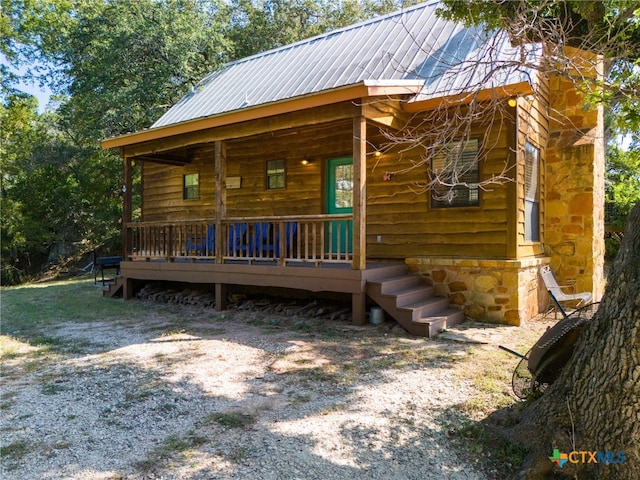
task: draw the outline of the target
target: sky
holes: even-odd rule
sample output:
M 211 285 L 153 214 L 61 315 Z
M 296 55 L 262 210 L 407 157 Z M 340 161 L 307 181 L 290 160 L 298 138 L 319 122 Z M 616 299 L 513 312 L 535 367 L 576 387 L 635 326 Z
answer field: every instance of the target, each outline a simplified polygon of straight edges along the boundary
M 36 97 L 38 101 L 38 110 L 41 114 L 44 111 L 49 101 L 50 95 L 51 97 L 51 92 L 48 88 L 42 89 L 37 85 L 33 85 L 25 84 L 21 82 L 17 87 L 22 91 L 28 93 Z
M 37 83 L 26 82 L 20 81 L 16 87 L 23 92 L 28 93 L 36 97 L 38 101 L 38 109 L 41 114 L 44 111 L 49 101 L 51 94 L 50 89 L 45 86 L 41 88 Z M 8 63 L 5 56 L 0 53 L 0 62 L 4 65 L 8 65 Z M 19 75 L 23 74 L 26 68 L 17 70 L 10 67 L 9 69 Z

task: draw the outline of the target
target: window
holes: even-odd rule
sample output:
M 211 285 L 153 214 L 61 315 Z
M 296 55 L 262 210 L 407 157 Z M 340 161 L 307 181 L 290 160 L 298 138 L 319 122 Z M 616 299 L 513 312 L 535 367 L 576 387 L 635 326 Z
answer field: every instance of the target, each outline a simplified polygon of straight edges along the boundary
M 266 180 L 266 189 L 280 189 L 285 188 L 285 162 L 284 158 L 279 160 L 271 160 L 267 161 Z
M 431 192 L 431 208 L 437 208 L 479 206 L 479 170 L 478 153 L 479 143 L 477 139 L 456 141 L 445 145 L 441 151 L 433 157 L 431 168 L 432 177 L 438 179 Z
M 353 205 L 353 164 L 346 164 L 344 165 L 339 165 L 335 167 L 335 182 L 334 186 L 335 196 L 334 209 L 347 208 L 351 208 Z
M 539 162 L 540 150 L 528 142 L 525 145 L 525 241 L 537 242 L 540 241 L 540 237 L 539 198 Z
M 184 175 L 183 182 L 183 199 L 188 200 L 199 199 L 199 174 L 195 173 L 193 174 L 188 174 Z

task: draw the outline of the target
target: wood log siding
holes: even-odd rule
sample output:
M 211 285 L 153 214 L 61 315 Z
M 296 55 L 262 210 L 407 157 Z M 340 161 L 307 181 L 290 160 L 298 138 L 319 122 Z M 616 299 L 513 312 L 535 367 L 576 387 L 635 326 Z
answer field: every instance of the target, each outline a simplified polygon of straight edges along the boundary
M 351 155 L 352 147 L 352 122 L 349 120 L 300 129 L 271 133 L 243 139 L 226 142 L 228 166 L 227 176 L 242 176 L 242 189 L 227 190 L 227 214 L 236 217 L 248 216 L 301 215 L 321 214 L 325 212 L 324 185 L 324 163 L 326 159 Z M 286 185 L 284 189 L 267 190 L 265 183 L 266 160 L 285 159 Z M 311 164 L 302 165 L 301 161 L 306 158 L 311 159 Z
M 516 147 L 517 171 L 516 231 L 517 253 L 518 258 L 539 255 L 543 253 L 545 203 L 546 194 L 545 187 L 545 171 L 546 149 L 550 128 L 548 112 L 549 108 L 549 80 L 539 73 L 537 85 L 538 91 L 535 96 L 524 97 L 518 98 L 518 114 Z M 527 141 L 540 150 L 539 167 L 539 179 L 538 186 L 539 190 L 540 242 L 530 242 L 526 240 L 525 225 L 525 197 L 524 193 L 525 179 L 525 145 Z
M 213 217 L 215 210 L 215 173 L 213 161 L 214 155 L 214 145 L 210 144 L 194 151 L 194 156 L 192 162 L 182 167 L 148 162 L 144 162 L 143 171 L 142 194 L 143 200 L 142 221 L 175 221 L 189 219 Z M 199 173 L 199 198 L 195 200 L 183 200 L 183 176 L 189 173 Z
M 226 177 L 242 177 L 241 189 L 227 189 L 227 214 L 233 217 L 287 215 L 307 215 L 324 213 L 324 159 L 351 155 L 352 145 L 352 120 L 345 120 L 317 126 L 266 134 L 225 142 L 227 165 Z M 169 221 L 210 217 L 214 215 L 215 199 L 214 143 L 193 149 L 193 160 L 182 168 L 145 162 L 143 172 L 143 221 Z M 286 189 L 267 190 L 265 183 L 266 160 L 286 159 Z M 200 173 L 200 198 L 196 200 L 183 200 L 182 184 L 185 173 Z M 300 164 L 303 158 L 311 159 L 312 163 L 305 165 Z
M 370 258 L 404 258 L 414 256 L 459 256 L 503 258 L 506 254 L 507 185 L 497 185 L 480 193 L 480 207 L 464 207 L 437 209 L 430 208 L 430 192 L 416 193 L 415 183 L 424 182 L 428 166 L 424 165 L 403 174 L 395 175 L 388 181 L 383 180 L 383 173 L 399 170 L 409 165 L 409 160 L 419 160 L 423 152 L 420 148 L 413 151 L 387 153 L 378 158 L 370 158 L 368 163 L 367 188 L 368 196 L 367 219 L 367 253 Z M 472 135 L 481 139 L 481 153 L 484 157 L 480 167 L 481 179 L 488 178 L 502 171 L 509 154 L 508 143 L 508 130 L 499 124 L 488 134 L 479 127 L 473 129 Z M 369 139 L 374 143 L 383 141 L 378 132 L 370 128 Z M 483 144 L 492 145 L 490 150 L 483 149 Z
M 457 255 L 502 258 L 506 255 L 507 235 L 507 189 L 501 185 L 481 193 L 480 207 L 430 209 L 429 193 L 416 194 L 410 187 L 425 178 L 426 165 L 405 174 L 395 176 L 389 181 L 383 181 L 383 173 L 407 166 L 399 153 L 388 153 L 379 158 L 372 156 L 373 146 L 385 143 L 378 125 L 369 123 L 367 137 L 370 150 L 367 162 L 367 257 L 372 258 L 401 258 L 424 255 Z M 243 217 L 291 215 L 316 215 L 325 213 L 325 160 L 353 154 L 352 120 L 348 119 L 225 141 L 227 177 L 242 177 L 242 188 L 226 190 L 226 217 Z M 171 221 L 215 217 L 215 192 L 214 143 L 191 148 L 192 161 L 183 167 L 145 162 L 143 172 L 143 220 Z M 480 126 L 472 131 L 481 141 L 481 152 L 485 157 L 480 169 L 483 179 L 501 171 L 509 153 L 508 133 L 504 125 L 497 125 L 488 133 Z M 265 189 L 265 170 L 266 160 L 286 159 L 286 189 L 270 190 Z M 196 200 L 182 200 L 182 175 L 193 172 L 200 173 L 200 198 Z M 301 165 L 302 158 L 311 158 L 312 164 Z M 411 154 L 405 151 L 403 158 L 410 158 Z M 482 149 L 487 144 L 492 146 L 491 150 Z

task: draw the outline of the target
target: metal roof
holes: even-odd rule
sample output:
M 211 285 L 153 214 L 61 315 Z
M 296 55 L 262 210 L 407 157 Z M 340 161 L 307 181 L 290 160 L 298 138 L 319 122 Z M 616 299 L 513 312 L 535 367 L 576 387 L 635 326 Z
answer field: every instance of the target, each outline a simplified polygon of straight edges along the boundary
M 365 82 L 401 85 L 410 81 L 423 83 L 423 88 L 416 101 L 527 81 L 529 73 L 524 69 L 506 68 L 531 54 L 536 47 L 513 47 L 504 33 L 484 34 L 480 28 L 468 27 L 436 17 L 437 2 L 430 2 L 334 31 L 226 64 L 222 69 L 210 73 L 190 92 L 164 114 L 152 127 L 161 127 L 197 119 L 314 94 Z M 523 53 L 522 48 L 528 48 L 533 51 Z M 496 65 L 504 65 L 496 70 Z

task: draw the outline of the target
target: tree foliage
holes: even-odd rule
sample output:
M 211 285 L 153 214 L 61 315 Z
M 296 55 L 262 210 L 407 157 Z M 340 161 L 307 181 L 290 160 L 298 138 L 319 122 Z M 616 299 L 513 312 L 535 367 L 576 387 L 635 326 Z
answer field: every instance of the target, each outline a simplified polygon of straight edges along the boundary
M 618 228 L 624 228 L 628 217 L 634 205 L 640 201 L 640 149 L 633 148 L 625 150 L 615 145 L 610 147 L 607 155 L 606 188 L 606 202 L 610 207 L 607 221 L 610 226 Z
M 38 113 L 36 98 L 21 94 L 8 95 L 5 105 L 0 106 L 0 152 L 2 175 L 2 283 L 15 283 L 23 279 L 25 275 L 36 272 L 50 261 L 71 254 L 74 247 L 112 241 L 118 237 L 118 223 L 116 219 L 120 211 L 119 179 L 120 163 L 117 157 L 90 146 L 79 145 L 60 128 L 57 112 Z
M 4 65 L 2 74 L 3 144 L 9 169 L 3 168 L 3 266 L 8 266 L 2 282 L 17 281 L 21 272 L 38 269 L 43 260 L 55 261 L 83 244 L 89 248 L 105 244 L 113 248 L 118 241 L 121 212 L 121 165 L 117 154 L 100 150 L 99 141 L 104 138 L 146 128 L 205 75 L 228 59 L 229 40 L 224 36 L 228 12 L 225 2 L 210 0 L 3 0 L 0 27 L 0 50 L 13 67 L 13 72 Z M 20 94 L 16 84 L 19 79 L 45 84 L 54 92 L 55 108 L 40 114 L 31 100 Z
M 67 97 L 60 107 L 60 115 L 70 129 L 84 141 L 92 141 L 148 127 L 170 105 L 174 103 L 206 74 L 227 60 L 229 43 L 222 33 L 227 22 L 226 9 L 223 2 L 202 0 L 56 0 L 37 0 L 33 1 L 12 1 L 9 13 L 13 34 L 3 49 L 19 62 L 39 65 L 27 73 L 49 84 L 54 92 Z

